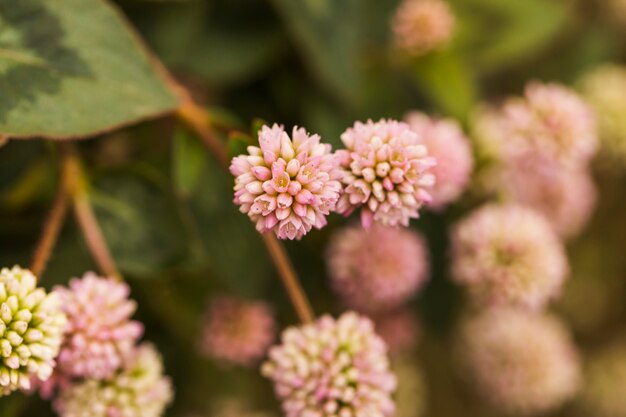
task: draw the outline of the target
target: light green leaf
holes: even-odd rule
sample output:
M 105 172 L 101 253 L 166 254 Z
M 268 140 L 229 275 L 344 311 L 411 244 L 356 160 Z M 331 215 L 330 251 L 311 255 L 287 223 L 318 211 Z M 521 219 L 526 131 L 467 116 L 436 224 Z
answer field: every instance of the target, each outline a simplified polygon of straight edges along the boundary
M 138 40 L 121 15 L 104 0 L 0 0 L 0 133 L 12 137 L 25 137 L 68 138 L 89 136 L 171 111 L 177 106 L 177 99 L 168 89 L 163 79 Z

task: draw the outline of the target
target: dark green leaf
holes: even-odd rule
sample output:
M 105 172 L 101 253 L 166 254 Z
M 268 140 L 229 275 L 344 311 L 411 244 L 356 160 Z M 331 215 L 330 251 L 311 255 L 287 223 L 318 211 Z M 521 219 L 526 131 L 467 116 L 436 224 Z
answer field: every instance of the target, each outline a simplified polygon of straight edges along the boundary
M 186 130 L 180 129 L 174 134 L 172 160 L 172 171 L 174 188 L 181 196 L 186 197 L 190 195 L 196 188 L 204 166 L 204 156 L 205 150 L 198 138 L 190 137 Z

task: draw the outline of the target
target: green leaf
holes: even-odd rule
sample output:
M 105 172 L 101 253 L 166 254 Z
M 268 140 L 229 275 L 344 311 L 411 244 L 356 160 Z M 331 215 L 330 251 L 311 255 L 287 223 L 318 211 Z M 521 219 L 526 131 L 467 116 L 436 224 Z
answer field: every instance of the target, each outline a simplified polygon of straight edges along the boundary
M 235 132 L 230 135 L 228 142 L 228 153 L 229 159 L 239 155 L 247 153 L 247 147 L 251 145 L 255 145 L 253 142 L 252 137 L 245 134 L 241 132 Z
M 164 80 L 137 38 L 119 12 L 103 0 L 0 0 L 0 108 L 0 134 L 12 137 L 30 137 L 37 136 L 59 139 L 90 136 L 172 111 L 177 105 L 177 99 L 168 89 Z
M 173 143 L 172 161 L 173 181 L 175 190 L 183 197 L 188 197 L 196 188 L 205 164 L 204 153 L 204 148 L 199 140 L 190 136 L 186 130 L 180 129 L 175 132 Z
M 354 101 L 357 94 L 360 82 L 359 76 L 359 41 L 358 36 L 359 0 L 272 0 L 281 14 L 286 25 L 299 45 L 298 49 L 304 60 L 311 68 L 320 81 L 325 84 L 329 91 L 345 101 Z

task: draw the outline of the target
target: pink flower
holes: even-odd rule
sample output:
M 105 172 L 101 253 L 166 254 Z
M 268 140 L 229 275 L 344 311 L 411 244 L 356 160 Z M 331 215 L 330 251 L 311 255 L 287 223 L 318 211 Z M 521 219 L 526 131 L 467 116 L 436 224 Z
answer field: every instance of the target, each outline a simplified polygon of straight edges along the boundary
M 422 113 L 414 111 L 408 114 L 405 118 L 411 129 L 419 135 L 423 144 L 427 147 L 429 152 L 437 161 L 437 165 L 431 169 L 437 182 L 430 192 L 433 200 L 427 204 L 435 209 L 440 209 L 459 198 L 469 181 L 473 167 L 473 157 L 469 141 L 462 131 L 457 122 L 451 119 L 433 119 Z
M 401 308 L 401 309 L 375 316 L 374 321 L 376 330 L 379 336 L 384 340 L 388 347 L 390 355 L 393 357 L 410 351 L 416 346 L 421 333 L 421 328 L 415 313 L 408 308 Z
M 346 149 L 338 151 L 344 171 L 343 181 L 345 188 L 337 206 L 337 211 L 347 216 L 357 208 L 361 207 L 361 220 L 364 227 L 369 227 L 375 221 L 387 226 L 408 225 L 410 218 L 418 218 L 418 210 L 424 203 L 430 201 L 430 196 L 426 189 L 434 184 L 435 179 L 430 170 L 436 163 L 434 158 L 428 156 L 428 150 L 420 141 L 419 136 L 405 123 L 389 120 L 381 120 L 375 123 L 369 120 L 365 123 L 356 122 L 353 127 L 346 130 L 341 137 Z
M 299 239 L 314 227 L 320 229 L 326 225 L 326 217 L 335 207 L 341 191 L 340 172 L 337 157 L 331 153 L 330 145 L 320 143 L 319 135 L 310 135 L 302 128 L 294 127 L 291 139 L 282 126 L 275 125 L 271 128 L 264 126 L 259 133 L 260 147 L 248 146 L 248 155 L 241 155 L 233 158 L 230 167 L 231 173 L 236 177 L 234 203 L 240 206 L 240 211 L 247 214 L 254 221 L 259 232 L 274 231 L 279 239 Z
M 244 366 L 252 366 L 265 355 L 275 336 L 275 324 L 271 309 L 264 301 L 248 301 L 232 297 L 220 296 L 212 299 L 207 312 L 202 333 L 201 349 L 207 355 L 216 359 Z
M 365 312 L 378 312 L 393 309 L 410 299 L 426 282 L 428 275 L 428 257 L 425 243 L 421 235 L 413 231 L 377 225 L 367 229 L 357 226 L 349 227 L 338 232 L 331 240 L 327 253 L 327 263 L 333 289 L 338 293 L 345 304 L 351 308 Z
M 128 285 L 111 278 L 102 278 L 89 271 L 81 279 L 75 278 L 70 281 L 68 288 L 60 287 L 54 288 L 61 296 L 63 310 L 68 318 L 65 338 L 59 355 L 57 371 L 72 377 L 81 377 L 103 379 L 110 377 L 122 364 L 126 355 L 134 349 L 135 344 L 144 331 L 141 323 L 129 319 L 136 309 L 136 303 L 128 298 L 130 291 Z
M 466 321 L 461 329 L 461 335 L 457 350 L 472 384 L 494 407 L 507 414 L 526 415 L 542 414 L 553 410 L 573 397 L 581 386 L 582 379 L 578 355 L 567 330 L 559 320 L 551 315 L 537 314 L 504 308 L 505 309 L 489 309 Z
M 456 281 L 467 286 L 478 303 L 515 305 L 532 309 L 540 309 L 551 299 L 558 295 L 568 272 L 568 263 L 562 244 L 546 220 L 540 215 L 529 209 L 520 206 L 510 205 L 500 206 L 491 204 L 478 209 L 454 227 L 452 235 L 452 265 L 453 275 Z
M 394 415 L 395 407 L 391 397 L 396 385 L 396 380 L 389 367 L 385 344 L 373 331 L 372 321 L 349 311 L 336 320 L 329 316 L 324 316 L 314 323 L 288 329 L 282 334 L 282 344 L 271 349 L 269 355 L 269 360 L 262 366 L 262 373 L 274 383 L 275 393 L 282 402 L 282 407 L 285 417 L 373 416 L 390 417 Z
M 399 48 L 412 55 L 418 56 L 445 46 L 451 40 L 455 27 L 455 17 L 449 5 L 444 0 L 404 0 L 396 12 L 392 23 L 395 43 Z
M 499 192 L 506 200 L 529 207 L 541 214 L 546 218 L 560 237 L 569 238 L 577 236 L 591 218 L 597 197 L 596 189 L 590 174 L 587 168 L 564 167 L 553 161 L 537 155 L 526 154 L 517 158 L 512 158 L 493 178 Z

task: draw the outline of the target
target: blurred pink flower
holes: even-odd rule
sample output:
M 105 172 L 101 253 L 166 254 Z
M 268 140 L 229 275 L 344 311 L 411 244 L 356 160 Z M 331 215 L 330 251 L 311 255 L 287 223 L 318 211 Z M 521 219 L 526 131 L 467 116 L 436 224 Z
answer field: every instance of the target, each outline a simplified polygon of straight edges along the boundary
M 110 377 L 122 364 L 125 356 L 134 349 L 135 344 L 143 332 L 143 326 L 138 322 L 129 319 L 136 310 L 136 303 L 129 299 L 130 289 L 127 284 L 119 282 L 112 278 L 102 278 L 89 271 L 81 279 L 75 278 L 70 281 L 68 288 L 62 287 L 55 288 L 62 300 L 62 307 L 68 319 L 65 337 L 58 359 L 57 371 L 72 377 L 103 379 Z
M 564 167 L 555 162 L 537 155 L 526 155 L 510 160 L 494 178 L 500 193 L 506 200 L 529 207 L 541 214 L 548 220 L 557 234 L 563 238 L 571 238 L 576 236 L 586 225 L 590 219 L 597 199 L 597 192 L 588 168 Z
M 224 361 L 243 366 L 251 366 L 264 357 L 275 336 L 275 324 L 271 309 L 264 301 L 251 301 L 225 296 L 220 296 L 212 299 L 207 310 L 202 334 L 201 349 L 203 353 L 215 359 Z
M 53 405 L 60 417 L 161 417 L 167 405 L 173 397 L 172 387 L 169 378 L 163 376 L 163 367 L 160 355 L 151 344 L 142 344 L 134 349 L 124 360 L 122 367 L 110 378 L 103 380 L 91 379 L 81 380 L 62 388 L 59 395 Z
M 558 295 L 568 272 L 567 258 L 562 244 L 546 220 L 539 214 L 523 206 L 490 204 L 478 209 L 455 226 L 452 233 L 452 265 L 453 275 L 456 281 L 467 286 L 477 303 L 517 305 L 532 309 L 540 309 L 551 299 Z
M 540 414 L 553 410 L 572 398 L 580 388 L 582 381 L 578 354 L 567 330 L 559 320 L 551 315 L 531 313 L 513 309 L 502 308 L 498 309 L 488 309 L 467 320 L 461 328 L 461 335 L 457 350 L 468 373 L 469 380 L 492 405 L 507 414 L 524 415 Z
M 393 19 L 392 26 L 395 44 L 410 55 L 418 56 L 445 46 L 451 40 L 455 27 L 455 17 L 449 5 L 444 0 L 404 0 L 398 8 Z
M 368 230 L 355 225 L 338 231 L 332 238 L 327 251 L 327 263 L 332 286 L 348 307 L 364 312 L 376 312 L 393 309 L 411 298 L 424 284 L 428 276 L 428 258 L 426 245 L 420 234 L 409 230 L 375 225 Z
M 420 337 L 421 329 L 416 314 L 408 308 L 403 308 L 392 312 L 388 312 L 374 317 L 375 328 L 378 335 L 384 340 L 388 347 L 390 355 L 394 357 L 410 351 L 417 345 Z
M 430 191 L 433 200 L 427 204 L 436 209 L 440 209 L 459 198 L 469 181 L 473 167 L 473 157 L 469 141 L 456 121 L 449 119 L 434 119 L 422 113 L 415 111 L 405 115 L 405 121 L 409 124 L 410 128 L 418 134 L 422 142 L 428 149 L 429 154 L 436 159 L 437 163 L 431 170 L 436 179 L 436 184 Z
M 381 120 L 375 123 L 369 120 L 365 123 L 356 122 L 353 127 L 346 130 L 341 137 L 346 149 L 337 151 L 345 173 L 343 180 L 345 188 L 337 206 L 337 211 L 347 216 L 361 206 L 361 220 L 364 227 L 369 227 L 375 221 L 387 226 L 408 225 L 410 218 L 418 218 L 418 209 L 426 202 L 430 201 L 430 196 L 426 189 L 434 184 L 435 179 L 430 170 L 436 163 L 435 159 L 428 156 L 428 149 L 421 143 L 418 135 L 410 129 L 406 123 L 389 120 Z
M 265 126 L 259 132 L 259 147 L 248 146 L 248 155 L 241 155 L 233 158 L 230 167 L 231 173 L 236 177 L 234 203 L 240 206 L 240 211 L 247 214 L 254 221 L 259 232 L 274 231 L 279 239 L 299 239 L 314 227 L 319 229 L 326 225 L 326 217 L 335 207 L 341 191 L 341 172 L 338 166 L 338 159 L 331 151 L 330 145 L 321 143 L 319 135 L 310 135 L 302 128 L 293 127 L 291 139 L 281 126 L 274 124 L 272 128 Z
M 336 320 L 329 316 L 323 316 L 314 323 L 288 329 L 283 332 L 281 345 L 273 347 L 270 351 L 269 360 L 262 366 L 262 374 L 273 381 L 276 394 L 282 402 L 282 407 L 285 417 L 308 417 L 371 416 L 390 417 L 394 415 L 395 407 L 391 397 L 396 385 L 396 380 L 389 367 L 385 343 L 374 333 L 372 321 L 349 311 Z

